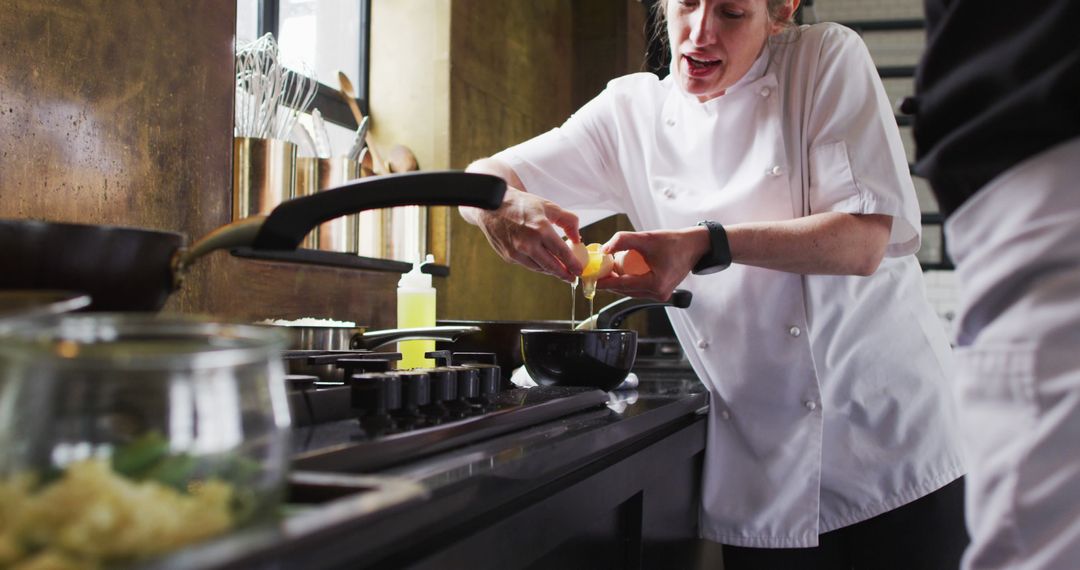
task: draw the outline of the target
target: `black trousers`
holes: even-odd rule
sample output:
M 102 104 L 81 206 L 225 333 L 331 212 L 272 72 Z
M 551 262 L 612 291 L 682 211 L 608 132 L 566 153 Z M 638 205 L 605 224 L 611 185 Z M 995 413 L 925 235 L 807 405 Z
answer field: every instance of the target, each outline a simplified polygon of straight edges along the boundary
M 865 521 L 819 535 L 819 547 L 790 549 L 749 548 L 723 545 L 724 570 L 837 570 L 842 569 L 895 570 L 958 570 L 963 552 L 969 541 L 964 524 L 963 478 L 961 478 L 930 494 L 908 504 Z

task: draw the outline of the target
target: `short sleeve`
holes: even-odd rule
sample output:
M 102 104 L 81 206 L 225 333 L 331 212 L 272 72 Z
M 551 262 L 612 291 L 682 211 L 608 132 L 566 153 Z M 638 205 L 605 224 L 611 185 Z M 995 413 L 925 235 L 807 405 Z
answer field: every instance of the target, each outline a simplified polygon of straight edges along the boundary
M 623 211 L 623 199 L 626 194 L 625 183 L 615 163 L 617 159 L 614 118 L 615 97 L 607 89 L 571 116 L 562 126 L 500 152 L 492 157 L 507 163 L 520 178 L 527 191 L 542 196 L 577 214 L 584 225 Z
M 913 254 L 919 249 L 921 234 L 921 214 L 896 122 L 872 60 L 865 45 L 856 33 L 839 25 L 829 25 L 823 31 L 815 76 L 807 131 L 809 170 L 809 205 L 811 213 L 834 212 L 889 215 L 894 218 L 886 255 L 895 257 Z

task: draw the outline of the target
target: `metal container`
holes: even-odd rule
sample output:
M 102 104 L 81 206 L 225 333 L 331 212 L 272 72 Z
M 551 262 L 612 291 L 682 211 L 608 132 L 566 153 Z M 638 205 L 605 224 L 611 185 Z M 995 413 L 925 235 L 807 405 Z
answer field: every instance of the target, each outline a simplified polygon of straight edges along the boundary
M 421 206 L 407 206 L 387 209 L 387 216 L 384 247 L 382 257 L 407 262 L 415 262 L 423 259 L 427 253 L 427 220 L 428 208 Z
M 382 209 L 378 210 L 370 210 L 359 213 L 357 217 L 357 255 L 375 258 L 386 258 L 386 245 L 388 241 L 387 229 L 390 225 L 391 212 L 396 209 Z
M 318 171 L 318 159 L 314 157 L 298 157 L 296 161 L 296 184 L 294 193 L 294 197 L 302 197 L 314 194 L 319 190 Z M 299 247 L 309 249 L 318 249 L 318 231 L 312 231 L 305 238 Z
M 233 221 L 254 215 L 265 214 L 284 201 L 291 199 L 295 195 L 297 148 L 292 142 L 273 139 L 239 137 L 234 139 L 233 190 Z
M 348 215 L 321 224 L 317 231 L 317 242 L 319 250 L 349 253 L 357 253 L 357 225 L 358 215 Z M 360 164 L 345 157 L 334 157 L 336 158 L 317 159 L 318 190 L 324 189 L 336 186 L 351 180 L 360 179 Z

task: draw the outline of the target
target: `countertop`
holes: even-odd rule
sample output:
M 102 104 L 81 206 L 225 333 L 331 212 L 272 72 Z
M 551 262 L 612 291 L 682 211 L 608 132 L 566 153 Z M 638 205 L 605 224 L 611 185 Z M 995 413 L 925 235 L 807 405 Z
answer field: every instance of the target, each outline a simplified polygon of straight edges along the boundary
M 653 371 L 637 371 L 641 382 L 636 390 L 609 393 L 609 404 L 375 473 L 343 476 L 357 484 L 360 492 L 319 504 L 292 507 L 280 522 L 249 529 L 173 555 L 146 567 L 173 568 L 332 567 L 350 560 L 383 560 L 404 545 L 451 533 L 466 520 L 496 516 L 553 481 L 623 454 L 629 454 L 648 440 L 657 439 L 700 420 L 708 405 L 707 393 L 691 372 L 659 368 Z M 334 475 L 297 473 L 298 478 L 338 477 Z

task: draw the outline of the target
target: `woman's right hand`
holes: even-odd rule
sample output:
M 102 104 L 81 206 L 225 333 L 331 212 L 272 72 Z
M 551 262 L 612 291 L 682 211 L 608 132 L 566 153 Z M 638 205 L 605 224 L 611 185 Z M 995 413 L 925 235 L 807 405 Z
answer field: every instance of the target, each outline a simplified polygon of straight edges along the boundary
M 650 271 L 643 275 L 614 275 L 597 281 L 597 287 L 635 297 L 643 297 L 664 301 L 668 300 L 676 287 L 680 285 L 709 246 L 708 231 L 703 227 L 698 226 L 674 230 L 658 230 L 638 232 L 618 232 L 600 248 L 606 253 L 615 253 L 628 250 L 636 250 L 642 255 Z
M 517 263 L 535 271 L 550 274 L 570 283 L 584 268 L 574 256 L 570 247 L 558 234 L 555 227 L 560 227 L 571 240 L 580 241 L 577 216 L 552 202 L 514 187 L 510 176 L 503 176 L 509 183 L 501 208 L 492 211 L 475 208 L 459 208 L 465 220 L 479 227 L 497 253 L 506 261 Z M 498 175 L 503 173 L 470 167 L 470 171 L 482 171 Z

